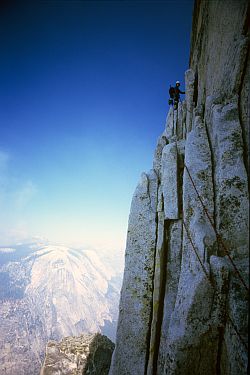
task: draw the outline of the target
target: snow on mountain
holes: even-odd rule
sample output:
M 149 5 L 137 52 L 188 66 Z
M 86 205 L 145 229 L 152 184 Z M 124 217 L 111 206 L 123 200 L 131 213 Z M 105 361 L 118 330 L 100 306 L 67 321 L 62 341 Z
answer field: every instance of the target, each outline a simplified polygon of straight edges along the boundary
M 33 243 L 7 247 L 14 251 L 6 251 L 7 246 L 0 250 L 0 370 L 7 374 L 13 374 L 18 369 L 19 374 L 28 374 L 30 370 L 30 361 L 32 360 L 33 371 L 39 368 L 44 355 L 45 344 L 48 340 L 87 333 L 103 332 L 114 341 L 118 311 L 119 296 L 122 274 L 122 262 L 112 258 L 112 254 L 105 251 L 78 249 L 55 243 L 37 241 Z M 14 348 L 11 352 L 8 347 Z

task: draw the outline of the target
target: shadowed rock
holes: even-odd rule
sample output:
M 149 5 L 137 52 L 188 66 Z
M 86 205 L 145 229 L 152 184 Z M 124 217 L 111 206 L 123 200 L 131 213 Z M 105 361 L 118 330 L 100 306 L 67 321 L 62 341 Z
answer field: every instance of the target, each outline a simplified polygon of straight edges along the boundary
M 170 108 L 166 121 L 166 127 L 157 144 L 153 164 L 158 178 L 157 213 L 150 204 L 149 184 L 145 174 L 134 195 L 130 213 L 124 278 L 120 302 L 120 311 L 117 340 L 109 375 L 226 375 L 247 374 L 247 361 L 248 301 L 245 286 L 249 269 L 249 206 L 247 165 L 249 121 L 249 51 L 248 4 L 246 0 L 208 1 L 196 0 L 194 9 L 190 63 L 190 67 L 185 74 L 186 100 L 178 105 L 177 111 Z M 146 314 L 141 316 L 139 312 L 146 296 Z M 145 294 L 145 284 L 153 287 Z M 146 264 L 150 272 L 146 273 L 143 268 Z
M 65 337 L 61 342 L 51 341 L 47 344 L 45 360 L 40 375 L 55 375 L 59 374 L 68 375 L 107 375 L 109 370 L 113 349 L 114 351 L 114 344 L 107 337 L 100 334 L 86 334 L 78 337 Z

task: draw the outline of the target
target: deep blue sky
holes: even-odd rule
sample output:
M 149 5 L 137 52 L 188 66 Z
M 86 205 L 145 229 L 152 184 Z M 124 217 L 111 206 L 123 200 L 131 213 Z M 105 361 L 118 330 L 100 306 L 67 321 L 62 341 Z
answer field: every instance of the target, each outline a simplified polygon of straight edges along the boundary
M 184 83 L 184 72 L 188 67 L 193 1 L 70 1 L 33 1 L 28 4 L 11 2 L 0 9 L 0 194 L 0 224 L 2 241 L 7 242 L 23 236 L 40 235 L 59 241 L 79 242 L 96 246 L 124 247 L 129 209 L 133 192 L 142 172 L 151 169 L 152 157 L 158 136 L 163 132 L 168 108 L 168 87 L 178 79 Z

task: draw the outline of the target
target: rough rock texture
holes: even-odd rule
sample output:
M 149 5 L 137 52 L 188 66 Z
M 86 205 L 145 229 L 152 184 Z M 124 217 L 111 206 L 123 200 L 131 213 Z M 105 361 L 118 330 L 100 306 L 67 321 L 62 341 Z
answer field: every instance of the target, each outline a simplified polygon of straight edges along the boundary
M 178 219 L 179 215 L 178 188 L 178 177 L 177 172 L 178 174 L 177 163 L 177 148 L 176 143 L 172 143 L 165 146 L 162 152 L 162 171 L 161 175 L 162 179 L 162 188 L 164 200 L 164 205 L 165 219 Z
M 47 344 L 45 360 L 40 375 L 55 375 L 59 374 L 68 375 L 107 375 L 109 370 L 112 355 L 114 348 L 114 344 L 105 336 L 98 334 L 87 334 L 77 337 L 65 337 L 61 342 L 51 341 Z
M 157 144 L 151 175 L 144 174 L 132 200 L 127 240 L 125 271 L 121 295 L 116 347 L 113 355 L 110 375 L 138 375 L 169 374 L 192 375 L 247 374 L 247 342 L 248 300 L 247 289 L 249 260 L 248 249 L 249 204 L 247 168 L 248 164 L 249 104 L 249 33 L 247 26 L 249 19 L 248 1 L 242 0 L 214 1 L 195 1 L 189 71 L 185 72 L 186 99 L 175 112 L 171 107 L 167 116 L 166 127 Z
M 118 314 L 119 293 L 122 275 L 118 273 L 118 263 L 111 253 L 84 249 L 76 249 L 61 245 L 41 241 L 9 248 L 0 248 L 0 374 L 11 375 L 38 375 L 44 358 L 46 344 L 50 340 L 60 340 L 63 336 L 79 335 L 84 332 L 89 333 L 101 332 L 115 341 L 115 331 Z
M 147 355 L 148 327 L 151 321 L 153 278 L 155 263 L 154 259 L 157 225 L 157 206 L 158 178 L 155 172 L 151 171 L 148 175 L 143 174 L 140 182 L 135 192 L 132 203 L 129 222 L 127 244 L 127 251 L 125 257 L 125 261 L 127 266 L 125 270 L 122 290 L 121 295 L 121 315 L 124 327 L 127 327 L 126 332 L 117 332 L 118 345 L 117 343 L 118 353 L 121 349 L 124 354 L 125 358 L 129 358 L 132 350 L 134 356 L 128 361 L 119 362 L 119 356 L 116 360 L 117 373 L 124 371 L 130 371 L 131 365 L 135 374 L 143 371 Z M 122 310 L 124 305 L 124 313 Z M 133 339 L 137 336 L 137 340 Z M 124 334 L 126 335 L 125 341 Z

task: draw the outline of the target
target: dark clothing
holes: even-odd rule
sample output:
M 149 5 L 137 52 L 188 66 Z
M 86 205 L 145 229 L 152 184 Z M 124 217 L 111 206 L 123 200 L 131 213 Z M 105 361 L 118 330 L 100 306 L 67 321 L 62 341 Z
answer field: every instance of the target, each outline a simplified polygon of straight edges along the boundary
M 185 94 L 185 92 L 181 91 L 178 86 L 175 86 L 174 89 L 175 91 L 174 96 L 175 100 L 179 101 L 180 97 L 180 94 Z
M 177 86 L 173 87 L 170 85 L 169 93 L 170 97 L 169 101 L 169 105 L 173 105 L 174 110 L 178 109 L 178 105 L 180 98 L 180 94 L 185 94 L 185 91 L 181 91 L 179 87 L 179 86 L 175 85 Z

